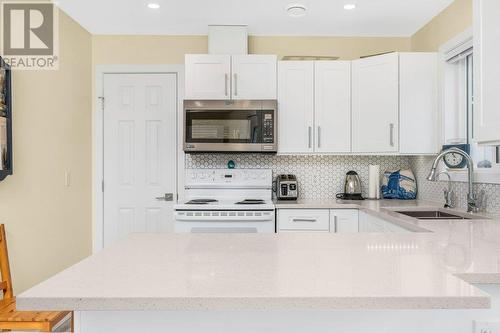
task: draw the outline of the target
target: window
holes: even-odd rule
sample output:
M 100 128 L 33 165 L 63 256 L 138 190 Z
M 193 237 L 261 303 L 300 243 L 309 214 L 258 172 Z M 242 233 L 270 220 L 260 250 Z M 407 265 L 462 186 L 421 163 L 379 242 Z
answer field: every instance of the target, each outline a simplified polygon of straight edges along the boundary
M 494 167 L 498 167 L 500 160 L 499 151 L 498 147 L 489 147 L 479 146 L 474 140 L 474 57 L 472 43 L 472 35 L 468 36 L 459 36 L 445 45 L 441 51 L 444 57 L 443 80 L 443 106 L 444 138 L 445 144 L 468 144 L 470 147 L 470 154 L 474 161 L 475 167 L 479 170 L 490 170 Z

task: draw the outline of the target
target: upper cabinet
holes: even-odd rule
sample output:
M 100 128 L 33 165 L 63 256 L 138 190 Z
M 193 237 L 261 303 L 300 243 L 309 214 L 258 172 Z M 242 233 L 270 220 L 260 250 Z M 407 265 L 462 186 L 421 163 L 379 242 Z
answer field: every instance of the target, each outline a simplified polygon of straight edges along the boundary
M 280 153 L 289 154 L 314 153 L 314 138 L 313 134 L 314 122 L 314 62 L 310 61 L 279 61 L 278 116 L 278 149 Z
M 350 62 L 338 61 L 280 61 L 279 66 L 278 102 L 279 106 L 279 152 L 284 154 L 301 153 L 320 153 L 324 154 L 347 153 L 351 150 L 350 140 L 351 126 L 351 109 L 350 90 L 351 66 Z
M 398 133 L 399 115 L 399 58 L 397 52 L 378 56 L 353 61 L 352 68 L 352 136 L 353 153 L 398 153 L 399 131 Z
M 438 74 L 436 53 L 392 53 L 353 61 L 352 68 L 352 129 L 353 153 L 398 153 L 404 155 L 436 154 L 439 150 Z
M 474 7 L 474 96 L 474 139 L 480 143 L 496 145 L 500 144 L 500 114 L 499 110 L 500 100 L 500 64 L 499 60 L 500 56 L 500 22 L 498 18 L 500 17 L 500 1 L 496 0 L 474 0 Z
M 277 98 L 277 56 L 273 55 L 232 55 L 232 95 L 233 99 L 248 100 L 256 99 L 265 100 L 272 100 Z
M 316 133 L 315 152 L 320 153 L 349 153 L 351 149 L 351 61 L 319 61 L 315 63 L 315 85 L 314 89 L 315 111 L 315 129 Z
M 439 99 L 438 94 L 438 57 L 436 53 L 400 53 L 400 75 L 399 91 L 400 109 L 400 121 L 399 125 L 400 131 L 400 153 L 408 155 L 425 154 L 437 154 L 441 149 L 439 139 L 439 118 L 438 103 Z
M 185 98 L 192 100 L 235 100 L 254 99 L 269 100 L 276 99 L 276 93 L 277 57 L 272 55 L 186 55 L 185 60 Z
M 185 99 L 218 100 L 230 99 L 231 95 L 230 86 L 231 64 L 231 56 L 225 55 L 198 55 L 186 55 L 185 60 Z

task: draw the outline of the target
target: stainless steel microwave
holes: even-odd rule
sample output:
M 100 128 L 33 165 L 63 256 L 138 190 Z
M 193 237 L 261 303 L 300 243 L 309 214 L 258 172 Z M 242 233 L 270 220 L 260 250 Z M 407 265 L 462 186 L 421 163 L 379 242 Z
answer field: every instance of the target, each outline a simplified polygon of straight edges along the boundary
M 184 104 L 184 151 L 188 153 L 201 152 L 252 152 L 277 153 L 277 100 L 247 100 L 231 101 L 209 100 L 200 101 L 186 100 Z

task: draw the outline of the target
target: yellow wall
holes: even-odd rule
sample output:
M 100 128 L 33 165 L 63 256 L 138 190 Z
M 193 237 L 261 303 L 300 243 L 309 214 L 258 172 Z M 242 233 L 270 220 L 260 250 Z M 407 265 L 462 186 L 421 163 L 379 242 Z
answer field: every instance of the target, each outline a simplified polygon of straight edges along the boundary
M 93 36 L 93 55 L 95 65 L 102 64 L 183 64 L 185 53 L 208 53 L 208 41 L 206 36 Z M 344 59 L 354 59 L 364 55 L 393 51 L 409 51 L 411 47 L 411 38 L 374 38 L 352 37 L 277 37 L 249 37 L 249 52 L 255 54 L 276 54 L 281 57 L 285 55 L 302 56 L 312 55 L 321 56 L 338 56 Z
M 19 292 L 45 279 L 85 257 L 91 253 L 91 84 L 92 76 L 91 51 L 91 35 L 61 11 L 60 16 L 60 69 L 56 71 L 14 71 L 13 76 L 13 115 L 14 175 L 0 183 L 0 220 L 6 227 L 15 292 Z M 71 187 L 65 187 L 65 171 L 71 171 Z
M 439 50 L 439 46 L 472 26 L 473 20 L 473 9 L 472 0 L 455 0 L 452 4 L 443 11 L 422 28 L 411 38 L 412 51 L 431 52 Z

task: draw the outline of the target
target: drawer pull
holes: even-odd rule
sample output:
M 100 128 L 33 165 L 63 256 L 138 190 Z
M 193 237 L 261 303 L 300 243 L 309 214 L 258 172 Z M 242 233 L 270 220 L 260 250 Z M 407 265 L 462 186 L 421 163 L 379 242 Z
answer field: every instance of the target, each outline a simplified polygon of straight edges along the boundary
M 314 223 L 312 222 L 317 222 L 317 219 L 311 218 L 293 218 L 292 221 L 295 222 L 309 222 Z

